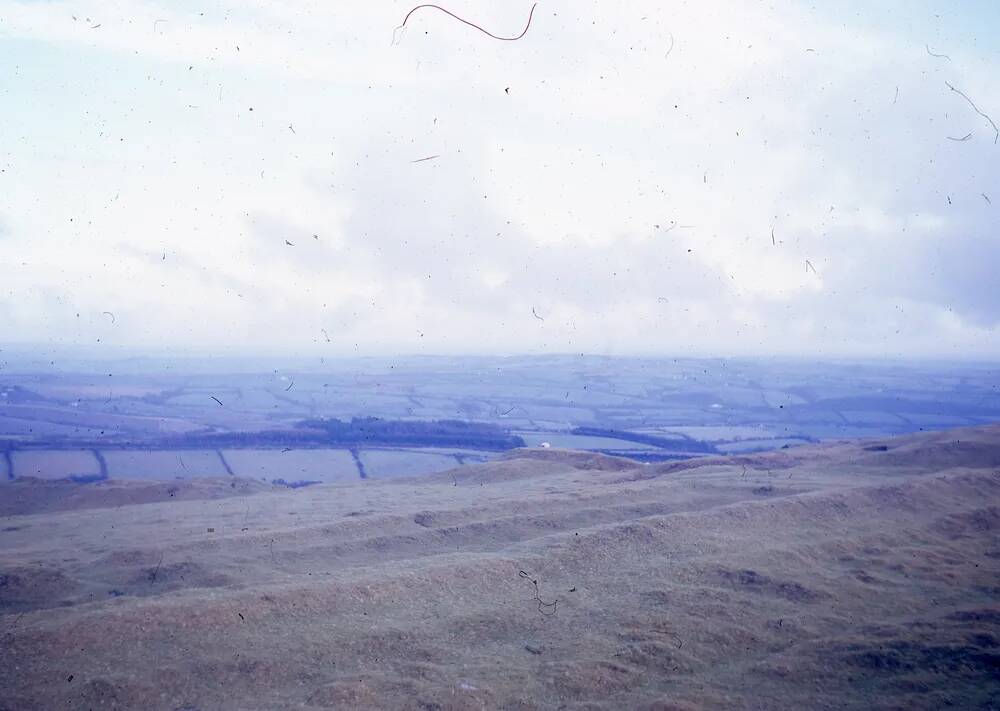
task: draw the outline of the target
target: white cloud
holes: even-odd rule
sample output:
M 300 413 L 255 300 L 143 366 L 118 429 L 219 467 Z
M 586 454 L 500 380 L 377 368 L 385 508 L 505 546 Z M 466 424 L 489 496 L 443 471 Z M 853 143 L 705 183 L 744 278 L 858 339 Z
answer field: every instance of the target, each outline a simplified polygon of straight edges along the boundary
M 855 17 L 825 17 L 796 2 L 767 7 L 728 0 L 680 4 L 543 2 L 523 41 L 498 43 L 432 10 L 416 12 L 399 44 L 390 47 L 392 32 L 409 6 L 352 2 L 253 4 L 231 9 L 145 2 L 33 3 L 0 0 L 0 37 L 15 43 L 15 72 L 5 83 L 0 133 L 16 137 L 0 164 L 0 277 L 6 286 L 0 317 L 14 340 L 159 345 L 282 347 L 300 352 L 409 351 L 522 351 L 998 354 L 1000 305 L 988 285 L 1000 261 L 993 208 L 982 195 L 1000 182 L 990 127 L 943 83 L 948 80 L 1000 115 L 996 60 L 968 39 L 949 48 L 950 63 L 927 56 L 919 35 Z M 503 31 L 524 26 L 519 7 L 468 3 L 453 8 Z

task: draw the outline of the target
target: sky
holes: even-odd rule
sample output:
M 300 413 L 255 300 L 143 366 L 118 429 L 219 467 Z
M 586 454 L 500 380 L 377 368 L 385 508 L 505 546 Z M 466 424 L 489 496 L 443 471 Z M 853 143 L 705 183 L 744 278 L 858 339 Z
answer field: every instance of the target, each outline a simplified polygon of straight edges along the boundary
M 709 0 L 639 2 L 540 0 L 522 39 L 499 42 L 433 8 L 421 8 L 396 32 L 413 3 L 383 1 L 205 3 L 104 0 L 86 2 L 0 1 L 0 345 L 84 347 L 112 352 L 280 352 L 297 355 L 588 353 L 611 355 L 798 355 L 810 357 L 1000 358 L 1000 143 L 990 118 L 1000 122 L 1000 7 L 993 0 L 844 2 Z M 526 25 L 531 2 L 455 0 L 443 6 L 498 35 L 516 36 Z

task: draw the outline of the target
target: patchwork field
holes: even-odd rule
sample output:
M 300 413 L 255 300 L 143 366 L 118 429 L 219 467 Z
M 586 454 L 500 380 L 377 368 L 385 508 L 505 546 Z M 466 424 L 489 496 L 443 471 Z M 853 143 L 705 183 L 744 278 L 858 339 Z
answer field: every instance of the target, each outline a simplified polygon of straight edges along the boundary
M 497 453 L 474 450 L 430 448 L 412 449 L 370 448 L 357 450 L 357 459 L 351 450 L 325 448 L 289 449 L 166 450 L 145 449 L 125 450 L 16 450 L 9 452 L 10 460 L 0 468 L 0 486 L 16 479 L 26 477 L 49 480 L 95 480 L 105 478 L 136 481 L 172 481 L 198 478 L 232 476 L 271 481 L 326 483 L 345 482 L 367 477 L 378 478 L 424 474 L 446 470 L 468 461 L 486 461 Z

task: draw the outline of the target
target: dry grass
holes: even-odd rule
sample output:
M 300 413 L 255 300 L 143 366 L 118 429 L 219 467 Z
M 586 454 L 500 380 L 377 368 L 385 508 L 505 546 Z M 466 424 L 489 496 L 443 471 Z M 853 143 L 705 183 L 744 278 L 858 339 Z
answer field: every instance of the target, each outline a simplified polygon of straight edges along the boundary
M 0 556 L 0 708 L 214 709 L 331 708 L 469 709 L 473 708 L 810 709 L 996 708 L 1000 703 L 1000 508 L 1000 475 L 996 472 L 1000 428 L 983 428 L 871 443 L 826 445 L 771 454 L 656 466 L 544 449 L 423 479 L 381 481 L 224 497 L 210 485 L 186 498 L 80 500 L 76 509 L 4 517 Z M 538 597 L 557 606 L 540 610 L 533 586 L 519 571 L 538 581 Z

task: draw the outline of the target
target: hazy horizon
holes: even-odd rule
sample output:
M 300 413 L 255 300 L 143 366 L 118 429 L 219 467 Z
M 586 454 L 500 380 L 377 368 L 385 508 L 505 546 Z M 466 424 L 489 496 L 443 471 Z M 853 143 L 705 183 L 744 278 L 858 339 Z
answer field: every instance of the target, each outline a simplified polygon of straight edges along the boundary
M 192 372 L 224 372 L 232 368 L 246 372 L 273 370 L 277 367 L 315 371 L 364 363 L 413 365 L 422 362 L 448 361 L 470 365 L 487 362 L 564 360 L 568 361 L 620 363 L 666 363 L 677 362 L 774 365 L 780 373 L 781 366 L 796 365 L 820 367 L 826 364 L 833 366 L 867 365 L 878 367 L 927 367 L 957 365 L 967 367 L 1000 368 L 1000 359 L 976 354 L 957 354 L 950 356 L 923 354 L 904 358 L 886 354 L 866 356 L 856 355 L 721 353 L 681 353 L 519 352 L 419 352 L 323 353 L 240 348 L 164 349 L 157 350 L 119 346 L 98 347 L 39 344 L 13 344 L 0 348 L 0 372 L 36 372 L 51 367 L 58 369 L 66 364 L 103 369 L 106 364 L 125 363 L 149 364 L 151 369 L 167 364 Z

